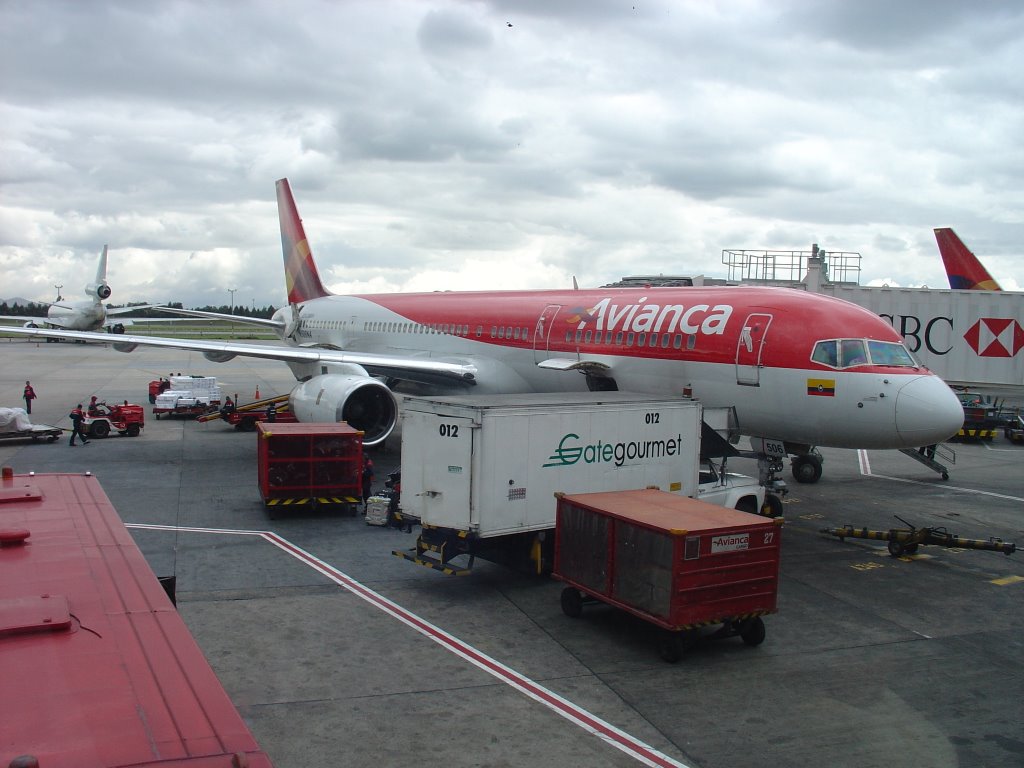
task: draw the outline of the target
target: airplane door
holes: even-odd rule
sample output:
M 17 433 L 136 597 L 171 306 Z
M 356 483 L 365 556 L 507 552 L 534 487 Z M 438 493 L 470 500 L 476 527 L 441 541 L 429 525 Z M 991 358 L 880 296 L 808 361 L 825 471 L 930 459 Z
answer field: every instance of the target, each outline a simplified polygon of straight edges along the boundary
M 751 313 L 744 323 L 737 345 L 736 356 L 736 365 L 737 383 L 741 385 L 754 386 L 759 386 L 759 373 L 763 348 L 768 328 L 772 320 L 772 314 Z
M 535 362 L 539 363 L 548 358 L 549 354 L 549 341 L 553 326 L 555 317 L 561 309 L 562 305 L 549 305 L 543 311 L 539 317 L 536 324 L 534 335 Z

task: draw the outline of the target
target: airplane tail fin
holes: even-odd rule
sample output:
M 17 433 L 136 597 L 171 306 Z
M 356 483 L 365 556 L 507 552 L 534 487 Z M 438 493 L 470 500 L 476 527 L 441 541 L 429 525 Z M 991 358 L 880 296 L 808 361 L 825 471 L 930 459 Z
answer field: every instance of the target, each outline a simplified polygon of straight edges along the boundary
M 294 201 L 288 180 L 284 178 L 276 181 L 276 186 L 288 302 L 295 304 L 332 294 L 323 286 Z
M 951 228 L 935 228 L 934 232 L 950 285 L 954 289 L 985 290 L 1001 290 L 1000 286 L 991 276 L 973 253 L 966 246 Z
M 106 283 L 107 264 L 108 246 L 109 245 L 105 244 L 98 263 L 95 281 L 98 284 Z
M 106 279 L 108 246 L 105 244 L 98 263 L 97 270 L 94 282 L 86 286 L 85 290 L 86 294 L 94 300 L 105 300 L 109 298 L 111 294 L 111 290 Z

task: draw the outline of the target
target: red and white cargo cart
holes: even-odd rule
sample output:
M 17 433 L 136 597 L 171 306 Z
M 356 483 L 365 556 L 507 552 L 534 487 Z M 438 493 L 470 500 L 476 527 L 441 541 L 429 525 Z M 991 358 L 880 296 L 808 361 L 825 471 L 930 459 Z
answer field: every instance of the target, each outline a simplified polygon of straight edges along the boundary
M 261 422 L 256 425 L 258 440 L 258 476 L 260 492 L 272 519 L 280 508 L 309 508 L 339 504 L 342 509 L 354 514 L 362 494 L 362 432 L 344 423 L 277 423 Z
M 620 608 L 664 629 L 658 646 L 664 660 L 676 662 L 707 626 L 717 626 L 716 637 L 740 636 L 747 645 L 759 645 L 766 637 L 762 616 L 776 611 L 782 520 L 745 513 L 655 489 L 626 491 L 558 495 L 554 576 L 567 584 L 560 597 L 563 610 L 569 617 L 580 617 L 585 602 L 599 601 Z

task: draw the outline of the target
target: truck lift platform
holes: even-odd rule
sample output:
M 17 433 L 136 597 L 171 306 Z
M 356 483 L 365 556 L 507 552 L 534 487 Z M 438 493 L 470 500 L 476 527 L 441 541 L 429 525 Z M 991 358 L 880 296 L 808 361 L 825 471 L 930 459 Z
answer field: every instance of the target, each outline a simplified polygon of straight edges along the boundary
M 857 538 L 888 541 L 888 551 L 891 556 L 898 557 L 915 554 L 921 545 L 935 545 L 950 548 L 983 550 L 1002 552 L 1008 556 L 1015 551 L 1015 544 L 994 537 L 986 540 L 964 538 L 948 533 L 944 527 L 930 527 L 916 528 L 900 517 L 895 516 L 908 527 L 886 530 L 872 530 L 848 525 L 838 528 L 823 528 L 820 532 L 842 539 L 849 538 Z
M 466 532 L 460 531 L 456 534 L 427 525 L 422 527 L 421 534 L 417 539 L 415 548 L 408 550 L 392 550 L 393 555 L 421 566 L 440 571 L 446 575 L 463 576 L 471 573 L 475 558 L 470 552 L 467 566 L 460 566 L 450 563 L 454 558 L 467 553 L 465 544 Z M 431 556 L 429 552 L 435 553 L 438 557 Z

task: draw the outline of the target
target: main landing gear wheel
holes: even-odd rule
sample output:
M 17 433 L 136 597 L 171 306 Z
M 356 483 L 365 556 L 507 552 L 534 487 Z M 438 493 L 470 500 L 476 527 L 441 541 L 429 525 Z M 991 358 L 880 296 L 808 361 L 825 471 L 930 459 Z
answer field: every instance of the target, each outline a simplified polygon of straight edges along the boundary
M 818 481 L 822 474 L 822 466 L 820 458 L 816 456 L 808 454 L 795 457 L 792 462 L 792 473 L 796 481 L 800 483 L 814 483 Z

